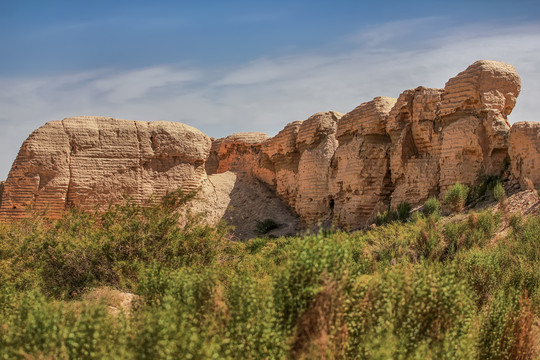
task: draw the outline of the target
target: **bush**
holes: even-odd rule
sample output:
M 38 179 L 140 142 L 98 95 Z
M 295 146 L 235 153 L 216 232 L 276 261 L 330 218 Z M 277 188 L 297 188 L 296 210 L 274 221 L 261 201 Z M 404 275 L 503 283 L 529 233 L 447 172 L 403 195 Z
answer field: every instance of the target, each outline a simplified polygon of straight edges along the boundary
M 404 222 L 408 220 L 410 216 L 411 206 L 408 202 L 402 202 L 398 204 L 397 209 L 397 216 L 400 221 Z
M 374 358 L 395 359 L 429 358 L 438 359 L 473 358 L 474 346 L 469 335 L 475 310 L 474 303 L 464 283 L 454 275 L 433 268 L 411 267 L 395 267 L 370 278 L 361 277 L 353 284 L 346 312 L 349 340 L 347 344 L 347 358 L 370 359 Z
M 497 183 L 493 189 L 493 196 L 496 201 L 501 201 L 505 196 L 505 191 L 503 186 L 502 183 L 498 182 Z
M 534 328 L 535 318 L 535 309 L 526 294 L 520 296 L 516 293 L 508 294 L 498 293 L 496 297 L 484 315 L 483 322 L 481 328 L 479 342 L 479 359 L 533 359 L 537 358 L 538 352 L 538 345 Z
M 439 221 L 438 217 L 418 215 L 417 221 L 396 222 L 367 231 L 345 232 L 323 231 L 316 235 L 259 239 L 243 242 L 224 241 L 224 228 L 203 226 L 191 220 L 184 226 L 178 225 L 174 209 L 182 200 L 173 196 L 164 201 L 147 203 L 143 206 L 127 203 L 113 206 L 104 213 L 74 211 L 56 222 L 37 217 L 18 222 L 0 224 L 0 359 L 35 359 L 240 358 L 273 358 L 432 359 L 536 358 L 535 320 L 540 302 L 540 216 L 514 216 L 511 220 L 512 230 L 508 236 L 492 241 L 501 220 L 501 214 L 488 211 L 473 213 L 458 222 Z M 135 293 L 138 300 L 123 312 L 115 302 L 112 310 L 109 296 L 89 288 L 106 285 L 110 290 Z M 387 211 L 386 218 L 398 219 L 398 211 Z M 432 216 L 441 205 L 434 201 Z
M 262 235 L 268 234 L 271 231 L 280 227 L 280 223 L 279 225 L 275 220 L 268 218 L 266 219 L 261 221 L 257 221 L 255 230 L 257 234 Z
M 394 211 L 390 209 L 387 210 L 382 212 L 378 212 L 375 218 L 375 223 L 377 226 L 381 226 L 387 224 L 388 224 L 393 221 L 397 218 L 397 213 Z
M 488 176 L 484 175 L 479 177 L 475 183 L 470 189 L 467 200 L 467 204 L 473 204 L 482 199 L 490 195 L 490 191 L 492 192 L 495 186 L 499 183 L 501 183 L 501 176 L 493 175 Z
M 468 194 L 470 189 L 465 185 L 461 184 L 458 182 L 448 189 L 444 196 L 444 202 L 454 213 L 458 213 L 462 211 L 466 203 Z
M 385 225 L 397 220 L 403 222 L 407 221 L 410 217 L 411 205 L 407 202 L 402 202 L 398 204 L 397 209 L 389 209 L 382 212 L 378 212 L 375 218 L 375 224 L 378 226 Z
M 422 209 L 422 213 L 427 216 L 434 214 L 434 215 L 439 216 L 441 213 L 441 205 L 438 199 L 434 197 L 430 197 L 424 204 L 423 208 Z
M 331 238 L 326 238 L 319 234 L 306 237 L 295 251 L 283 272 L 277 277 L 274 286 L 274 297 L 281 319 L 281 324 L 286 331 L 292 330 L 300 316 L 313 302 L 320 289 L 321 281 L 333 281 L 340 282 L 346 275 L 346 263 L 350 261 L 350 255 L 346 248 Z

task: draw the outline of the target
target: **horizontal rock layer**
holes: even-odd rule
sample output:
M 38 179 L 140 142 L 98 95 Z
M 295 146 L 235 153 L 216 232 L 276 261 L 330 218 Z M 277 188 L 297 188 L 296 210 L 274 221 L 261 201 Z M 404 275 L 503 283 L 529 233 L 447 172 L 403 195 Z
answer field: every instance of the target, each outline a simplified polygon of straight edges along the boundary
M 345 115 L 333 111 L 318 113 L 303 121 L 292 122 L 271 139 L 262 133 L 239 133 L 213 141 L 196 129 L 179 123 L 141 122 L 95 117 L 79 117 L 50 122 L 34 132 L 24 143 L 0 194 L 0 218 L 19 218 L 25 216 L 27 207 L 49 211 L 50 216 L 59 216 L 70 206 L 90 207 L 106 204 L 127 195 L 139 202 L 150 195 L 181 187 L 188 189 L 200 188 L 207 201 L 196 209 L 207 210 L 209 218 L 216 220 L 226 217 L 238 222 L 244 217 L 231 212 L 231 204 L 247 209 L 246 204 L 259 201 L 255 195 L 259 190 L 274 209 L 281 209 L 279 203 L 269 198 L 272 191 L 308 226 L 321 223 L 356 229 L 368 225 L 379 211 L 406 201 L 414 205 L 421 204 L 430 196 L 441 196 L 455 181 L 473 185 L 481 176 L 503 174 L 510 160 L 512 178 L 524 186 L 540 186 L 540 154 L 539 123 L 516 123 L 511 131 L 507 118 L 514 107 L 520 91 L 520 79 L 512 65 L 484 60 L 476 62 L 447 82 L 444 89 L 419 88 L 404 91 L 398 98 L 378 97 L 357 107 Z M 294 219 L 289 216 L 290 227 L 295 228 Z M 272 190 L 260 190 L 262 184 Z M 243 227 L 241 233 L 250 232 Z
M 206 177 L 204 165 L 209 153 L 211 142 L 210 138 L 195 128 L 180 123 L 162 122 L 144 122 L 98 117 L 79 117 L 50 122 L 33 132 L 23 144 L 5 183 L 0 210 L 0 218 L 18 218 L 26 216 L 28 209 L 47 211 L 51 217 L 58 217 L 68 208 L 72 206 L 87 208 L 106 205 L 127 196 L 139 202 L 153 195 L 159 196 L 172 189 L 182 187 L 188 190 L 198 188 Z

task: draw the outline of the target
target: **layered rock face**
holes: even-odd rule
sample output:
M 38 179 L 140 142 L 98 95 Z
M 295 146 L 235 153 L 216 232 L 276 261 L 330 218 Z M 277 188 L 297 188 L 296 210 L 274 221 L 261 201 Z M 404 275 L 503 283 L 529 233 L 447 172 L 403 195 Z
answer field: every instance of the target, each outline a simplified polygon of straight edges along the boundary
M 213 141 L 212 144 L 209 157 L 206 163 L 206 171 L 210 174 L 222 173 L 231 170 L 251 175 L 257 161 L 260 155 L 261 148 L 260 143 L 269 138 L 265 133 L 257 132 L 251 133 L 239 133 L 228 136 L 224 138 Z
M 222 172 L 231 170 L 239 173 L 251 175 L 275 189 L 278 195 L 308 224 L 326 219 L 331 215 L 330 176 L 330 163 L 338 144 L 336 137 L 337 123 L 343 114 L 331 111 L 315 114 L 304 121 L 297 121 L 289 124 L 273 138 L 264 140 L 258 133 L 244 134 L 216 140 L 212 148 L 219 149 L 219 166 L 207 166 L 209 174 Z
M 527 189 L 531 187 L 540 188 L 540 123 L 524 122 L 517 122 L 512 127 L 510 133 L 510 147 L 509 149 L 511 161 L 511 169 L 513 178 L 519 182 L 522 188 Z
M 0 211 L 0 218 L 18 218 L 26 216 L 27 209 L 46 210 L 51 217 L 58 217 L 68 208 L 72 206 L 91 208 L 117 201 L 127 194 L 137 201 L 141 201 L 154 194 L 158 196 L 171 189 L 182 187 L 188 190 L 198 188 L 206 177 L 204 165 L 209 153 L 211 143 L 210 138 L 195 128 L 180 123 L 160 122 L 144 122 L 97 117 L 79 117 L 50 122 L 37 130 L 24 142 L 5 183 Z
M 240 148 L 252 147 L 251 151 L 240 150 L 221 157 L 221 162 L 225 164 L 245 153 L 253 176 L 274 187 L 279 195 L 298 213 L 306 225 L 330 219 L 340 227 L 355 228 L 367 225 L 379 211 L 405 201 L 415 205 L 423 203 L 431 196 L 440 196 L 456 182 L 472 185 L 483 175 L 499 175 L 504 170 L 509 144 L 508 139 L 510 127 L 507 118 L 515 105 L 520 89 L 520 78 L 512 66 L 500 62 L 483 60 L 476 62 L 447 82 L 444 89 L 432 89 L 421 87 L 403 92 L 398 99 L 379 97 L 361 105 L 343 116 L 333 112 L 315 114 L 307 120 L 290 123 L 278 135 L 255 145 L 247 143 Z M 221 139 L 231 144 L 229 148 L 239 145 L 227 139 Z M 234 170 L 229 165 L 223 169 Z
M 337 137 L 339 144 L 332 160 L 331 192 L 334 205 L 334 220 L 337 225 L 345 227 L 363 227 L 377 212 L 385 207 L 392 190 L 389 163 L 389 151 L 392 139 L 386 134 L 385 126 L 390 112 L 396 101 L 394 98 L 378 97 L 369 102 L 362 104 L 347 114 L 338 122 Z
M 392 181 L 395 187 L 392 197 L 392 206 L 404 201 L 416 204 L 424 201 L 430 196 L 435 196 L 445 192 L 454 183 L 459 182 L 471 185 L 482 175 L 499 175 L 504 168 L 504 160 L 508 154 L 508 135 L 510 127 L 506 118 L 515 105 L 520 89 L 520 79 L 512 66 L 494 61 L 478 61 L 456 76 L 448 81 L 444 89 L 427 89 L 422 87 L 402 93 L 390 115 L 386 130 L 392 139 L 391 161 Z
M 290 123 L 274 137 L 268 138 L 264 133 L 240 133 L 213 141 L 197 130 L 179 123 L 143 122 L 93 117 L 82 117 L 50 122 L 33 133 L 24 143 L 2 190 L 0 184 L 0 218 L 18 218 L 26 215 L 25 208 L 48 209 L 51 216 L 59 216 L 70 206 L 91 207 L 102 205 L 126 195 L 140 201 L 152 194 L 161 194 L 168 190 L 182 187 L 187 190 L 200 188 L 204 200 L 193 207 L 207 212 L 209 220 L 233 219 L 247 236 L 250 227 L 242 222 L 254 222 L 258 216 L 245 217 L 230 210 L 232 206 L 271 217 L 274 212 L 286 213 L 281 204 L 285 204 L 292 212 L 283 217 L 290 231 L 297 228 L 295 213 L 305 226 L 322 223 L 353 229 L 368 225 L 377 212 L 406 201 L 413 205 L 421 204 L 430 196 L 441 196 L 455 182 L 473 185 L 482 175 L 501 175 L 510 160 L 512 177 L 524 187 L 540 186 L 540 123 L 516 123 L 511 130 L 507 118 L 515 105 L 520 89 L 520 79 L 512 65 L 484 60 L 476 62 L 447 82 L 444 89 L 419 88 L 404 91 L 398 99 L 378 97 L 359 106 L 345 115 L 333 111 L 318 113 L 305 120 Z

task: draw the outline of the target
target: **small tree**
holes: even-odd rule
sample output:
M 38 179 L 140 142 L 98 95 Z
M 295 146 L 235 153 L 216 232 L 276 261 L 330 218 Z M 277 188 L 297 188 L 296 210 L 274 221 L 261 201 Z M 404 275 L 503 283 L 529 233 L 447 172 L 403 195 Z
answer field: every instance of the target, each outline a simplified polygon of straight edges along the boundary
M 498 182 L 497 183 L 493 189 L 493 195 L 495 200 L 500 202 L 505 196 L 505 191 L 503 186 L 502 183 Z
M 462 211 L 465 205 L 469 191 L 469 187 L 458 182 L 448 189 L 444 196 L 444 203 L 450 208 L 452 212 L 457 213 Z
M 422 213 L 426 216 L 428 216 L 433 214 L 437 215 L 437 216 L 441 214 L 441 204 L 438 199 L 434 197 L 430 197 L 425 203 L 422 209 Z
M 410 216 L 411 206 L 408 202 L 400 202 L 397 207 L 397 211 L 398 219 L 403 222 L 407 221 L 408 220 Z

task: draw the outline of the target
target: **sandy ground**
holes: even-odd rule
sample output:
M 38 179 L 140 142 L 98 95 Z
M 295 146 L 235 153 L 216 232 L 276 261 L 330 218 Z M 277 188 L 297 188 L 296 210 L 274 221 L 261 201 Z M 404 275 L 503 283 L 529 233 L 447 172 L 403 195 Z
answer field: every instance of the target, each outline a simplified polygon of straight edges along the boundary
M 271 218 L 280 226 L 266 234 L 271 236 L 294 235 L 300 231 L 300 220 L 276 194 L 269 186 L 256 179 L 246 177 L 230 172 L 220 174 L 210 175 L 199 193 L 197 198 L 190 206 L 192 213 L 203 213 L 207 221 L 215 223 L 222 219 L 234 227 L 232 235 L 240 239 L 247 239 L 259 236 L 256 230 L 258 222 Z

